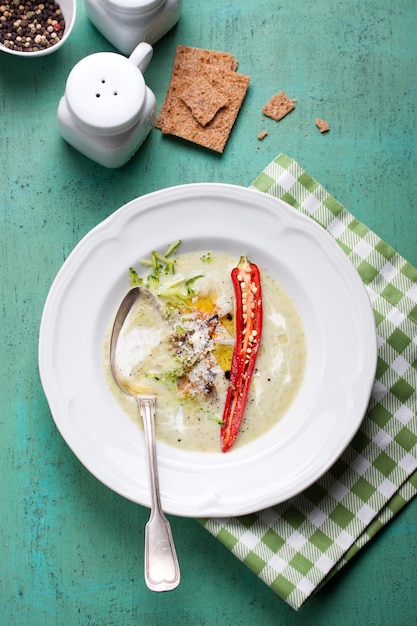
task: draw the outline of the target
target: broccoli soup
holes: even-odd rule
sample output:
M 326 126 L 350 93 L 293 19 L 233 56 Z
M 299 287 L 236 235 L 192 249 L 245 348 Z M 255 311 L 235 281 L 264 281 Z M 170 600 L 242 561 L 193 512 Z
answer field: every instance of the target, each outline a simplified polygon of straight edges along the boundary
M 240 260 L 222 253 L 202 253 L 179 254 L 170 249 L 166 255 L 156 255 L 149 261 L 150 269 L 141 275 L 131 268 L 131 283 L 140 286 L 143 292 L 130 312 L 119 337 L 116 357 L 119 372 L 138 393 L 150 393 L 156 396 L 156 435 L 159 440 L 182 449 L 205 452 L 220 452 L 220 431 L 227 392 L 230 384 L 231 367 L 236 333 L 236 297 L 230 274 Z M 260 274 L 262 289 L 262 334 L 247 397 L 243 418 L 235 446 L 245 445 L 270 429 L 285 413 L 301 385 L 305 366 L 305 337 L 301 321 L 293 301 L 275 281 L 261 269 Z M 105 367 L 107 381 L 115 397 L 131 418 L 141 425 L 136 402 L 121 392 L 111 376 L 109 361 L 109 337 L 105 346 Z

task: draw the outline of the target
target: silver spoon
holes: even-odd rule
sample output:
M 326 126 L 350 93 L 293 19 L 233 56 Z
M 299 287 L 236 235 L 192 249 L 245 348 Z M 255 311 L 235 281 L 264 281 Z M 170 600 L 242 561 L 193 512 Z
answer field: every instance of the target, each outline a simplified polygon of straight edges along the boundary
M 170 525 L 162 510 L 160 496 L 157 462 L 154 420 L 155 415 L 156 397 L 139 393 L 124 379 L 120 376 L 116 364 L 116 352 L 119 335 L 129 312 L 134 304 L 141 295 L 142 291 L 138 286 L 130 290 L 124 298 L 116 315 L 111 335 L 110 346 L 110 360 L 111 370 L 115 381 L 123 392 L 135 398 L 143 421 L 150 479 L 151 495 L 151 514 L 145 529 L 145 581 L 149 589 L 156 591 L 168 591 L 178 587 L 180 580 L 180 572 Z

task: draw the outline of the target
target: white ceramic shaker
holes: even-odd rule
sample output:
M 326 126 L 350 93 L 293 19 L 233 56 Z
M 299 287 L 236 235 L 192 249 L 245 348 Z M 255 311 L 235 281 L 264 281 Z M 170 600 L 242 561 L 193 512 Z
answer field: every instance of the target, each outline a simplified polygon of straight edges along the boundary
M 123 54 L 129 55 L 140 41 L 153 44 L 170 30 L 177 22 L 180 16 L 182 0 L 85 0 L 86 11 L 89 18 L 99 31 Z
M 65 92 L 58 105 L 57 117 L 59 129 L 64 139 L 76 149 L 91 159 L 108 168 L 116 168 L 122 166 L 133 156 L 145 139 L 154 125 L 156 116 L 156 100 L 152 91 L 146 86 L 143 74 L 152 57 L 153 49 L 149 44 L 141 42 L 128 58 L 116 53 L 103 52 L 90 55 L 78 62 L 71 71 L 67 79 Z

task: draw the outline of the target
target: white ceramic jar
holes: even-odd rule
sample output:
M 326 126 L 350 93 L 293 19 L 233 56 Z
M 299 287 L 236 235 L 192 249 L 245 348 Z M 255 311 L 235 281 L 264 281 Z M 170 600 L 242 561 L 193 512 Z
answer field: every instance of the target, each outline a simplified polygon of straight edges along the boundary
M 104 52 L 93 54 L 84 58 L 75 65 L 67 79 L 65 93 L 59 102 L 57 114 L 58 125 L 63 138 L 76 149 L 93 160 L 108 168 L 116 168 L 125 164 L 135 153 L 147 136 L 155 123 L 156 113 L 156 100 L 152 91 L 146 86 L 143 74 L 151 59 L 153 50 L 149 44 L 141 42 L 128 58 L 116 53 Z
M 140 42 L 145 42 L 153 44 L 170 30 L 177 22 L 180 16 L 182 0 L 85 0 L 86 11 L 89 18 L 99 31 L 122 53 L 129 55 Z

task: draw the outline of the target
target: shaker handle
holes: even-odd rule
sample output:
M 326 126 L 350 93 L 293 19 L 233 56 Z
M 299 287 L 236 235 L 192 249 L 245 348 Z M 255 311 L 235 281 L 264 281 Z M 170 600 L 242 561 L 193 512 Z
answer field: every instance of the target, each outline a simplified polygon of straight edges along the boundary
M 145 42 L 141 42 L 133 51 L 129 57 L 129 60 L 135 65 L 136 65 L 141 72 L 144 73 L 150 62 L 152 58 L 153 54 L 153 50 L 152 46 Z

